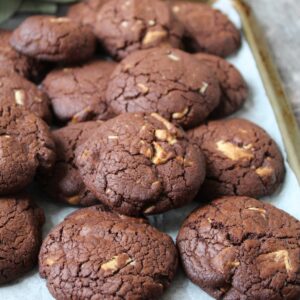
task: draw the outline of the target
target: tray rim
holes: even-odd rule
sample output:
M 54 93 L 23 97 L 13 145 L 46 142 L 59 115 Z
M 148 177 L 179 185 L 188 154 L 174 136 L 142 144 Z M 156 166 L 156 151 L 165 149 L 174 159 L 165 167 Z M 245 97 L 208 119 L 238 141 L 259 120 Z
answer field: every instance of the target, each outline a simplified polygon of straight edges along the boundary
M 300 130 L 295 116 L 292 109 L 291 103 L 285 91 L 284 85 L 282 81 L 268 45 L 253 11 L 247 3 L 243 0 L 230 0 L 241 18 L 242 28 L 243 33 L 250 47 L 254 57 L 266 92 L 274 113 L 284 144 L 287 156 L 287 160 L 291 168 L 294 172 L 299 184 L 300 184 Z M 217 0 L 207 1 L 210 3 L 217 2 Z

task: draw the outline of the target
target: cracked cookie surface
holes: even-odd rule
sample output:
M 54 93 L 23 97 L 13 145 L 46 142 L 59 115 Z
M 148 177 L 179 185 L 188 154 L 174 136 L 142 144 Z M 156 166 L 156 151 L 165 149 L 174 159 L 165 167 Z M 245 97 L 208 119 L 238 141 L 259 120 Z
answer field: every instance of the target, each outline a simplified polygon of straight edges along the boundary
M 14 280 L 20 277 L 25 273 L 32 269 L 37 264 L 38 258 L 38 254 L 41 243 L 42 235 L 42 226 L 44 223 L 44 215 L 43 210 L 39 208 L 25 195 L 18 195 L 14 196 L 1 197 L 0 201 L 0 235 L 1 239 L 0 248 L 0 284 L 6 283 Z
M 239 31 L 229 19 L 227 16 L 220 11 L 213 8 L 206 4 L 181 2 L 175 2 L 172 7 L 173 12 L 184 27 L 184 42 L 185 46 L 189 51 L 196 52 L 205 52 L 217 55 L 218 56 L 225 57 L 237 51 L 241 43 L 241 36 Z
M 199 193 L 199 199 L 212 199 L 224 195 L 239 195 L 255 197 L 260 197 L 272 194 L 277 189 L 284 179 L 285 170 L 282 156 L 280 151 L 274 140 L 260 127 L 246 120 L 240 119 L 229 119 L 231 120 L 213 121 L 189 131 L 188 136 L 197 143 L 202 150 L 206 159 L 207 169 L 207 175 L 204 183 Z
M 66 17 L 40 16 L 30 16 L 14 31 L 10 40 L 11 45 L 19 52 L 31 57 L 41 60 L 56 62 L 72 63 L 84 61 L 90 58 L 94 54 L 96 43 L 95 37 L 89 26 L 79 24 Z
M 183 31 L 181 24 L 175 19 L 168 4 L 162 1 L 156 0 L 110 0 L 102 7 L 97 16 L 94 28 L 95 33 L 106 50 L 116 59 L 121 60 L 129 54 L 138 50 L 151 48 L 166 44 L 176 48 L 180 46 L 181 39 Z
M 190 143 L 185 133 L 156 113 L 148 114 L 139 113 L 133 114 L 128 113 L 107 121 L 95 132 L 93 136 L 76 149 L 76 162 L 83 180 L 88 188 L 96 195 L 99 200 L 116 211 L 129 215 L 154 214 L 159 213 L 182 206 L 192 201 L 204 179 L 205 173 L 205 165 L 203 156 L 198 146 Z
M 102 123 L 101 121 L 89 121 L 91 122 L 86 122 L 70 125 L 57 130 L 53 131 L 53 136 L 56 146 L 56 153 L 57 155 L 56 162 L 50 176 L 47 176 L 40 178 L 43 185 L 48 194 L 54 199 L 73 205 L 88 206 L 99 203 L 95 196 L 87 189 L 81 178 L 78 170 L 75 164 L 75 149 L 81 144 L 85 142 Z
M 42 83 L 42 88 L 50 98 L 55 116 L 61 121 L 64 122 L 71 121 L 75 123 L 95 119 L 105 120 L 114 116 L 106 100 L 106 91 L 110 76 L 116 66 L 115 62 L 93 60 L 85 65 L 55 70 L 49 73 Z
M 111 106 L 115 113 L 130 112 L 157 112 L 168 120 L 185 128 L 191 128 L 196 126 L 203 122 L 219 103 L 220 99 L 220 93 L 219 84 L 213 73 L 208 67 L 189 54 L 177 49 L 163 48 L 154 48 L 135 52 L 123 60 L 116 68 L 112 74 L 107 93 L 107 101 Z
M 93 29 L 94 30 L 95 25 L 97 21 L 97 15 L 104 4 L 108 2 L 110 0 L 86 0 L 81 2 L 70 6 L 69 10 L 68 8 L 67 16 L 73 20 L 82 24 L 86 25 L 90 25 Z
M 47 285 L 53 296 L 57 299 L 112 299 L 116 300 L 127 299 L 155 299 L 161 296 L 163 292 L 170 284 L 175 275 L 177 267 L 177 251 L 173 242 L 170 237 L 151 226 L 143 219 L 131 218 L 108 211 L 101 206 L 95 206 L 79 210 L 69 216 L 52 230 L 43 242 L 39 258 L 40 273 L 42 277 L 47 279 Z
M 48 97 L 36 86 L 21 76 L 14 72 L 9 71 L 1 69 L 0 72 L 0 105 L 16 105 L 33 113 L 47 122 L 50 123 L 51 119 L 50 104 Z
M 243 105 L 247 98 L 248 94 L 248 87 L 241 74 L 234 66 L 225 60 L 217 56 L 202 53 L 198 53 L 194 55 L 198 60 L 205 64 L 213 70 L 220 84 L 221 94 L 220 103 L 214 111 L 210 114 L 209 118 L 221 118 L 229 115 L 237 111 Z
M 14 193 L 26 187 L 33 179 L 34 175 L 38 172 L 49 172 L 55 161 L 55 146 L 50 132 L 47 125 L 40 119 L 33 114 L 26 111 L 16 106 L 9 106 L 5 105 L 0 107 L 0 163 L 1 167 L 0 182 L 0 194 Z
M 12 48 L 9 41 L 13 32 L 6 30 L 0 29 L 0 60 L 1 70 L 13 71 L 19 74 L 23 77 L 30 79 L 35 79 L 39 77 L 41 69 L 41 62 L 38 62 L 33 59 L 21 54 Z
M 233 300 L 239 299 L 243 300 L 258 299 L 299 299 L 300 295 L 300 222 L 281 210 L 269 204 L 247 197 L 224 197 L 202 207 L 191 214 L 182 225 L 177 238 L 177 244 L 184 269 L 189 278 L 216 299 Z

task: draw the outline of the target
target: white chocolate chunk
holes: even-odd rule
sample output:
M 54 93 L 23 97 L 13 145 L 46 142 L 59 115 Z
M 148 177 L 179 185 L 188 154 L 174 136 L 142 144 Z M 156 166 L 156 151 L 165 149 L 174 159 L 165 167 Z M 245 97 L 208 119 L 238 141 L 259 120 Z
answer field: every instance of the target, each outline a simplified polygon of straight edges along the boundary
M 259 167 L 261 168 L 257 168 L 255 172 L 261 177 L 268 176 L 272 174 L 273 174 L 274 171 L 273 168 L 269 167 Z
M 171 157 L 172 155 L 173 154 L 166 151 L 165 150 L 159 143 L 155 142 L 153 142 L 154 147 L 155 151 L 154 157 L 152 158 L 152 162 L 156 165 L 162 164 L 166 163 Z
M 202 85 L 200 89 L 199 90 L 200 94 L 204 95 L 208 87 L 209 86 L 207 82 L 202 82 Z
M 180 58 L 176 55 L 174 53 L 170 53 L 169 55 L 168 53 L 168 58 L 174 61 L 180 61 Z
M 155 20 L 149 20 L 148 23 L 149 26 L 154 26 L 156 24 Z
M 133 262 L 133 259 L 129 257 L 129 255 L 125 253 L 118 255 L 113 257 L 108 261 L 101 265 L 101 270 L 105 271 L 109 271 L 107 270 L 114 272 L 119 270 L 125 267 L 129 264 Z
M 162 123 L 163 123 L 164 126 L 169 130 L 171 130 L 175 128 L 175 126 L 164 118 L 158 114 L 156 113 L 151 113 L 152 118 L 153 117 Z
M 172 9 L 174 13 L 178 13 L 180 11 L 180 7 L 178 6 L 173 6 L 173 8 Z
M 14 91 L 15 100 L 16 104 L 23 106 L 24 104 L 25 97 L 25 93 L 24 90 L 20 89 Z
M 168 34 L 164 31 L 150 31 L 148 32 L 147 32 L 142 42 L 144 46 L 160 40 L 164 39 L 167 35 Z
M 145 94 L 149 92 L 149 88 L 144 84 L 140 83 L 137 85 L 143 94 Z
M 253 153 L 250 151 L 249 151 L 252 147 L 252 145 L 250 144 L 245 146 L 241 148 L 236 145 L 229 142 L 226 142 L 221 140 L 216 143 L 217 149 L 225 156 L 232 160 L 236 161 L 242 159 L 246 159 L 251 160 L 249 159 L 253 158 Z
M 66 17 L 62 17 L 58 18 L 51 18 L 50 21 L 52 23 L 65 23 L 70 22 L 70 19 Z
M 258 212 L 265 220 L 266 218 L 266 210 L 261 208 L 254 207 L 250 207 L 246 209 L 248 210 Z
M 186 107 L 183 111 L 180 112 L 176 112 L 172 114 L 172 118 L 176 120 L 178 119 L 182 119 L 189 111 L 190 110 Z

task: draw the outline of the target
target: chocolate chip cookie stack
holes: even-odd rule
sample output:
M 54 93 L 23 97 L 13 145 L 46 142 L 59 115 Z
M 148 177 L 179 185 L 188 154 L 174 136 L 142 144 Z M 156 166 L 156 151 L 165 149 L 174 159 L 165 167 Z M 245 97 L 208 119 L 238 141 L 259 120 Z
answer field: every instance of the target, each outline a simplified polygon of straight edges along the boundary
M 248 97 L 248 87 L 240 72 L 223 58 L 239 50 L 242 35 L 225 14 L 204 4 L 177 1 L 143 0 L 87 0 L 71 6 L 66 17 L 44 16 L 31 16 L 12 32 L 0 30 L 0 162 L 1 166 L 0 187 L 0 237 L 0 283 L 12 281 L 33 267 L 39 253 L 39 270 L 51 294 L 57 299 L 152 299 L 160 297 L 173 281 L 180 258 L 187 277 L 216 299 L 297 299 L 300 295 L 300 222 L 278 209 L 255 198 L 273 194 L 284 180 L 284 162 L 278 146 L 262 128 L 246 120 L 234 118 L 224 119 L 241 108 Z M 38 186 L 54 200 L 72 206 L 86 206 L 68 216 L 48 233 L 41 247 L 41 228 L 44 221 L 43 213 L 30 199 L 27 188 L 35 178 Z M 164 213 L 187 205 L 193 201 L 201 203 L 201 207 L 193 212 L 180 227 L 176 245 L 169 236 L 150 225 L 147 216 Z

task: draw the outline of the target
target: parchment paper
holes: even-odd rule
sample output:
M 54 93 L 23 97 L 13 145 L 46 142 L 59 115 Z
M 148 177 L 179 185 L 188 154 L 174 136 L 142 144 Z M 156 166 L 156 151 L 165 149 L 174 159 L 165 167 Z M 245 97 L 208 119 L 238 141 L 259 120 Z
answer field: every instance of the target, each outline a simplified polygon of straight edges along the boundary
M 268 132 L 278 144 L 286 158 L 283 142 L 270 104 L 267 97 L 251 51 L 245 39 L 243 37 L 242 46 L 237 55 L 231 56 L 228 60 L 232 63 L 240 70 L 249 86 L 251 94 L 244 108 L 233 116 L 248 119 L 258 124 Z M 0 288 L 0 300 L 48 300 L 53 299 L 46 287 L 46 282 L 40 278 L 36 269 L 24 277 L 13 283 Z M 287 171 L 284 184 L 280 190 L 274 195 L 263 200 L 271 203 L 277 207 L 282 209 L 300 220 L 300 189 L 295 176 L 287 163 L 286 164 Z M 177 275 L 171 286 L 162 298 L 165 300 L 207 300 L 212 298 L 188 280 L 180 269 Z M 163 214 L 151 218 L 151 222 L 161 230 L 169 234 L 175 239 L 179 226 L 192 209 L 198 206 L 196 202 L 186 207 Z M 35 193 L 36 201 L 44 208 L 46 215 L 47 221 L 44 227 L 44 235 L 46 235 L 53 226 L 63 220 L 63 218 L 75 209 L 57 204 L 46 198 L 42 192 Z M 239 29 L 241 25 L 239 16 L 233 7 L 229 0 L 219 0 L 215 6 L 225 12 L 236 25 Z

